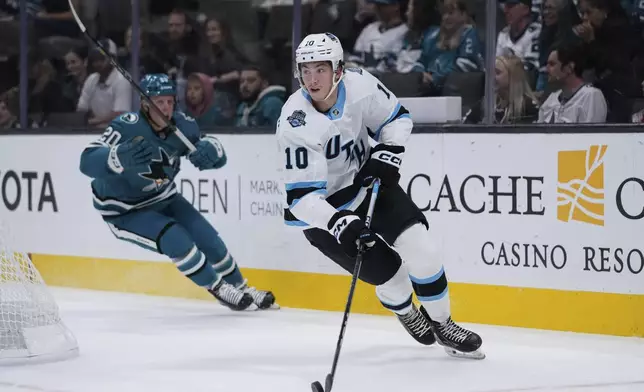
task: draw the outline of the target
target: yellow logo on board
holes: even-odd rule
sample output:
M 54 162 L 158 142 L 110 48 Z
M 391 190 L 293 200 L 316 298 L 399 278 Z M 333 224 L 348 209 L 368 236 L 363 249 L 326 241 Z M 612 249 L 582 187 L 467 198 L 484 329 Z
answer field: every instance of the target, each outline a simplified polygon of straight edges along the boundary
M 558 154 L 557 215 L 557 219 L 564 222 L 576 221 L 599 226 L 604 226 L 604 157 L 607 149 L 607 145 L 592 145 L 587 150 L 561 151 Z

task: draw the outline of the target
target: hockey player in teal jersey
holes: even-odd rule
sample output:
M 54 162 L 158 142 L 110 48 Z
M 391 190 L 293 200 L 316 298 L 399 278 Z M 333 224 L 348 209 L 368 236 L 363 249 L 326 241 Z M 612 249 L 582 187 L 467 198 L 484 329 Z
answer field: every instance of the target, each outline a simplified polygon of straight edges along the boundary
M 139 111 L 124 114 L 114 119 L 99 139 L 93 142 L 81 153 L 80 171 L 93 179 L 91 184 L 94 206 L 117 238 L 168 256 L 179 270 L 196 284 L 206 289 L 225 306 L 235 310 L 276 308 L 274 295 L 269 291 L 262 291 L 248 285 L 231 254 L 215 229 L 177 190 L 174 180 L 180 169 L 181 157 L 186 157 L 199 170 L 219 169 L 226 164 L 226 154 L 219 140 L 211 136 L 201 136 L 196 121 L 175 108 L 176 87 L 166 74 L 151 74 L 142 78 L 141 87 L 165 116 L 195 145 L 196 151 L 191 153 L 176 135 L 167 128 L 165 120 L 152 111 L 146 102 L 142 102 Z

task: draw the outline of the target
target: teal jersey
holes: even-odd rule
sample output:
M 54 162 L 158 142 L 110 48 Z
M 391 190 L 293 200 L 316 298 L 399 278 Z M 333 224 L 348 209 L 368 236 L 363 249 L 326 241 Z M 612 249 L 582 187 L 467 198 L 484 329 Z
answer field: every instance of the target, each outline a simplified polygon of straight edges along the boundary
M 119 116 L 110 123 L 101 137 L 87 146 L 81 156 L 81 171 L 93 179 L 91 184 L 94 206 L 104 217 L 120 215 L 135 210 L 156 205 L 170 199 L 178 192 L 174 180 L 180 170 L 181 157 L 187 155 L 190 151 L 175 134 L 168 131 L 155 132 L 147 121 L 140 113 L 130 112 Z M 141 136 L 159 152 L 148 164 L 129 168 L 118 175 L 108 167 L 108 157 L 114 146 L 130 141 Z M 200 131 L 196 121 L 182 112 L 176 111 L 172 117 L 178 129 L 194 144 L 200 139 Z

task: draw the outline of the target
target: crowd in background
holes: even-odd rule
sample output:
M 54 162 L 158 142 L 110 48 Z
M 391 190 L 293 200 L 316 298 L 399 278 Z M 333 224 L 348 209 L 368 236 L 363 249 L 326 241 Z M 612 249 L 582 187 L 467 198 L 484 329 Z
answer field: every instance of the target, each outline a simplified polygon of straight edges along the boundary
M 303 0 L 301 33 L 331 32 L 340 39 L 345 49 L 346 66 L 361 66 L 376 75 L 398 96 L 462 96 L 463 123 L 479 123 L 484 116 L 485 42 L 495 40 L 496 66 L 486 74 L 494 77 L 496 92 L 494 116 L 497 123 L 628 123 L 644 121 L 642 82 L 644 78 L 644 2 L 633 0 L 500 0 L 494 37 L 486 37 L 485 0 Z M 129 71 L 133 62 L 130 51 L 132 39 L 139 39 L 139 74 L 166 72 L 177 82 L 177 105 L 204 126 L 274 126 L 281 108 L 293 88 L 291 27 L 293 22 L 292 2 L 285 0 L 224 0 L 218 1 L 142 0 L 140 36 L 132 37 L 130 0 L 72 0 L 91 34 L 99 37 L 103 46 Z M 84 39 L 72 16 L 67 0 L 27 0 L 29 53 L 28 113 L 30 127 L 57 126 L 104 126 L 117 114 L 134 109 L 137 97 L 129 83 L 91 43 Z M 0 0 L 0 128 L 18 127 L 20 25 L 18 0 Z

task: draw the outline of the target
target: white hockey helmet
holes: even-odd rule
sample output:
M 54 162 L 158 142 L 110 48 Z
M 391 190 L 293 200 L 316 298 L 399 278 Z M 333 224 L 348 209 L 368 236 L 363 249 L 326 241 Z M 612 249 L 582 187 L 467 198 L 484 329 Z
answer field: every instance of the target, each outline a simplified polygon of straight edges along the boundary
M 330 91 L 325 99 L 329 97 L 342 79 L 344 72 L 337 78 L 334 73 L 344 64 L 344 55 L 342 46 L 338 38 L 334 35 L 330 33 L 319 33 L 317 34 L 311 34 L 305 37 L 296 49 L 295 56 L 296 67 L 295 68 L 295 76 L 298 80 L 302 89 L 306 91 L 303 80 L 301 76 L 300 69 L 301 64 L 311 62 L 329 61 L 331 64 L 334 74 L 333 84 Z

